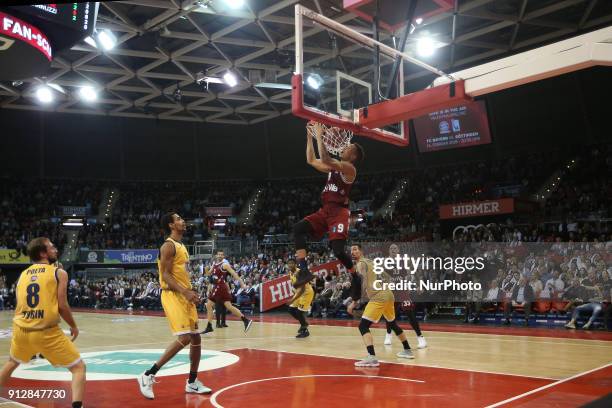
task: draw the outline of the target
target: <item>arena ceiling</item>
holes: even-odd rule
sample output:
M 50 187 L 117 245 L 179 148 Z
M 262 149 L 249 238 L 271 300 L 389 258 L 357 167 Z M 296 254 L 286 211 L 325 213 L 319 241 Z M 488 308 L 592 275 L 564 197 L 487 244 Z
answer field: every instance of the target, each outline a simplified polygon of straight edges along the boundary
M 253 124 L 280 116 L 291 112 L 290 90 L 254 87 L 253 74 L 273 73 L 279 83 L 289 84 L 294 62 L 294 4 L 300 3 L 337 21 L 368 33 L 372 23 L 342 9 L 342 0 L 245 0 L 246 5 L 240 10 L 229 9 L 224 0 L 130 0 L 113 2 L 101 2 L 97 22 L 97 29 L 110 29 L 117 37 L 117 46 L 109 51 L 102 51 L 82 42 L 55 58 L 51 73 L 45 78 L 30 78 L 21 84 L 8 81 L 0 82 L 0 107 L 7 109 L 41 110 L 57 112 L 233 124 Z M 447 72 L 479 64 L 608 25 L 612 20 L 612 0 L 419 0 L 420 6 L 440 7 L 440 3 L 448 3 L 448 9 L 424 19 L 408 40 L 408 50 L 419 32 L 428 32 L 441 46 L 428 62 Z M 42 106 L 32 93 L 38 84 L 47 82 L 59 85 L 68 91 L 51 105 Z M 230 68 L 238 75 L 238 85 L 232 88 L 224 84 L 197 84 L 198 73 L 221 76 Z M 414 66 L 406 66 L 405 76 L 409 88 L 418 88 L 432 80 L 431 74 Z M 76 90 L 85 83 L 93 84 L 99 91 L 98 100 L 93 104 L 86 104 L 76 97 Z M 334 58 L 329 46 L 323 43 L 317 54 Z M 175 95 L 180 88 L 180 100 Z

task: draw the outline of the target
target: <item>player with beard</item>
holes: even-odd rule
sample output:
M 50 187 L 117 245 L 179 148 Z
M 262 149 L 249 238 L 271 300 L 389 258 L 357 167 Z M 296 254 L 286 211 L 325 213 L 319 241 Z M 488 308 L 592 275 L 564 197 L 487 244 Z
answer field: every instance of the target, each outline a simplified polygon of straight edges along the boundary
M 239 282 L 241 287 L 246 290 L 246 286 L 243 281 L 225 258 L 223 250 L 217 250 L 211 267 L 207 267 L 205 274 L 212 277 L 212 288 L 207 303 L 207 313 L 208 323 L 206 328 L 203 333 L 206 334 L 213 331 L 212 325 L 213 311 L 215 304 L 222 303 L 232 314 L 241 319 L 244 325 L 245 334 L 250 328 L 253 321 L 245 317 L 244 314 L 231 303 L 232 297 L 226 280 L 229 274 L 234 280 Z
M 73 342 L 79 336 L 79 331 L 72 315 L 67 299 L 68 273 L 54 264 L 58 259 L 58 250 L 47 237 L 34 238 L 28 245 L 27 252 L 33 264 L 21 273 L 16 288 L 16 307 L 13 322 L 13 332 L 9 354 L 10 360 L 5 364 L 0 373 L 0 388 L 4 388 L 13 371 L 21 364 L 27 363 L 34 354 L 43 353 L 46 359 L 53 365 L 67 368 L 72 374 L 72 408 L 81 408 L 84 394 L 86 368 Z M 71 340 L 66 336 L 59 326 L 60 317 L 70 326 Z

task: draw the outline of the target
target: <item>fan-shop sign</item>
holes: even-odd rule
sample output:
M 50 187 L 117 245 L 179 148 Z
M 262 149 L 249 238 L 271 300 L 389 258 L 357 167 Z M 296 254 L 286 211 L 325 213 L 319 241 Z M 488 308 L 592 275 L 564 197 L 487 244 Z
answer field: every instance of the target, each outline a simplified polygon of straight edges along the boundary
M 0 36 L 10 37 L 24 42 L 41 52 L 50 62 L 52 59 L 52 48 L 47 37 L 36 27 L 26 22 L 0 11 Z M 0 51 L 4 51 L 12 46 L 13 42 L 8 39 L 0 37 Z

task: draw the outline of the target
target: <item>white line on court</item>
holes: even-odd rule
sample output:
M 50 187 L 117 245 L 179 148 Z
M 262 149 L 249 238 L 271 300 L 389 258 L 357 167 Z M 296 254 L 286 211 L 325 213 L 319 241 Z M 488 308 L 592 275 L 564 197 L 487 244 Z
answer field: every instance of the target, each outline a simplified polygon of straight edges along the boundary
M 582 376 L 587 375 L 596 371 L 612 366 L 612 363 L 608 363 L 608 364 L 589 370 L 561 380 L 559 380 L 549 384 L 510 398 L 485 407 L 486 408 L 494 408 L 519 399 L 527 396 L 558 385 L 572 380 Z
M 486 374 L 493 374 L 518 377 L 548 380 L 553 381 L 559 380 L 555 378 L 546 377 L 517 374 L 513 374 L 501 372 L 470 369 L 464 369 L 440 366 L 436 365 L 431 365 L 416 363 L 416 360 L 411 360 L 416 364 L 409 364 L 379 359 L 379 362 L 389 364 L 393 364 L 405 366 L 433 368 L 467 372 L 474 372 Z M 297 352 L 262 348 L 249 347 L 249 349 L 294 354 L 300 354 L 314 356 L 343 359 L 348 360 L 357 360 L 357 358 L 344 357 L 340 356 L 312 353 Z
M 290 376 L 267 378 L 255 380 L 234 384 L 221 389 L 217 391 L 211 396 L 210 403 L 216 408 L 225 408 L 217 402 L 217 397 L 222 393 L 230 389 L 245 385 L 262 382 L 289 379 L 309 378 L 324 377 L 356 377 L 372 379 L 384 379 L 402 381 L 408 382 L 425 383 L 425 381 L 421 380 L 407 379 L 403 378 L 379 376 L 350 374 L 317 374 L 313 375 L 308 375 Z

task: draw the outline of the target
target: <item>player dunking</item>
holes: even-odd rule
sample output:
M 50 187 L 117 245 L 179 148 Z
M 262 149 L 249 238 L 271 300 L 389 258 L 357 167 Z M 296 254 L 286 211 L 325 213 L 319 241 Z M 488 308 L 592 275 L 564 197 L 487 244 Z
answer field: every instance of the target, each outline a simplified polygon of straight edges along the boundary
M 427 343 L 421 331 L 419 323 L 416 317 L 414 304 L 406 292 L 401 292 L 404 296 L 401 298 L 396 298 L 395 308 L 396 316 L 399 315 L 399 308 L 400 304 L 407 306 L 407 315 L 409 323 L 417 335 L 418 344 L 417 348 L 422 349 L 427 347 Z M 387 322 L 386 329 L 387 333 L 384 341 L 384 345 L 392 345 L 392 330 L 389 322 Z M 399 253 L 399 246 L 395 244 L 391 244 L 389 247 L 389 258 L 395 258 Z M 393 269 L 388 272 L 390 272 L 392 280 L 400 280 L 405 278 L 398 270 Z
M 323 143 L 323 128 L 321 124 L 315 124 L 315 129 L 319 158 L 317 159 L 314 150 L 314 140 L 307 135 L 306 155 L 307 163 L 319 171 L 329 174 L 321 195 L 322 207 L 316 212 L 307 216 L 295 225 L 293 230 L 296 248 L 296 255 L 299 272 L 294 284 L 296 288 L 303 286 L 315 277 L 308 269 L 306 260 L 307 252 L 306 240 L 309 236 L 319 241 L 327 231 L 329 237 L 330 245 L 335 256 L 349 271 L 353 266 L 351 258 L 346 252 L 345 248 L 350 223 L 349 194 L 356 177 L 356 163 L 363 161 L 364 157 L 363 148 L 358 144 L 351 144 L 341 153 L 341 161 L 331 158 Z
M 306 283 L 305 285 L 297 289 L 295 294 L 290 302 L 288 310 L 289 314 L 296 319 L 300 323 L 300 327 L 296 336 L 296 338 L 307 338 L 310 334 L 308 330 L 308 324 L 305 316 L 311 310 L 311 306 L 314 296 L 314 291 L 310 283 Z M 294 259 L 289 259 L 287 262 L 287 266 L 291 282 L 294 283 L 297 278 L 298 270 Z
M 244 325 L 244 329 L 245 333 L 249 330 L 252 324 L 252 320 L 246 318 L 243 313 L 231 304 L 232 298 L 226 280 L 228 273 L 234 280 L 239 281 L 241 287 L 246 290 L 246 286 L 243 281 L 225 258 L 223 250 L 217 250 L 211 267 L 207 267 L 205 274 L 212 276 L 212 288 L 207 303 L 207 313 L 208 323 L 206 328 L 203 333 L 205 334 L 213 331 L 212 325 L 213 309 L 216 303 L 221 303 L 233 314 L 241 319 Z
M 186 267 L 189 260 L 188 251 L 181 241 L 186 229 L 185 221 L 177 213 L 171 212 L 162 216 L 161 225 L 168 237 L 160 249 L 158 264 L 160 285 L 162 290 L 161 297 L 161 302 L 172 332 L 177 338 L 166 350 L 157 362 L 137 379 L 142 395 L 149 399 L 154 399 L 153 386 L 155 382 L 155 376 L 161 367 L 174 357 L 183 348 L 190 344 L 190 372 L 185 388 L 185 392 L 199 394 L 210 393 L 211 389 L 204 386 L 197 378 L 201 354 L 201 338 L 198 328 L 198 317 L 196 305 L 200 300 L 198 294 L 192 290 L 190 278 Z
M 0 372 L 0 388 L 4 387 L 13 372 L 20 364 L 27 363 L 34 354 L 42 353 L 51 364 L 67 368 L 72 374 L 72 408 L 81 408 L 84 395 L 86 368 L 73 342 L 77 338 L 79 331 L 72 315 L 67 299 L 68 273 L 52 264 L 58 260 L 58 250 L 48 238 L 41 237 L 33 239 L 28 245 L 27 252 L 34 264 L 22 272 L 18 280 L 16 291 L 16 305 L 9 359 Z M 60 316 L 70 327 L 72 342 L 59 328 Z
M 354 366 L 361 367 L 375 367 L 380 365 L 376 358 L 373 343 L 373 338 L 370 332 L 370 327 L 372 323 L 377 323 L 381 317 L 385 318 L 391 328 L 402 343 L 404 350 L 397 353 L 397 357 L 410 359 L 414 358 L 405 334 L 395 320 L 394 296 L 392 290 L 376 290 L 374 280 L 383 280 L 389 283 L 389 276 L 385 273 L 378 275 L 374 272 L 373 266 L 373 262 L 363 256 L 361 245 L 353 245 L 351 248 L 351 254 L 356 263 L 356 272 L 361 278 L 365 292 L 369 300 L 365 308 L 359 325 L 359 329 L 369 355 L 364 359 L 356 362 Z M 353 298 L 347 309 L 350 314 L 357 305 L 358 299 Z

